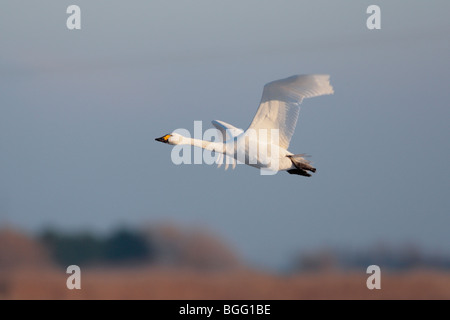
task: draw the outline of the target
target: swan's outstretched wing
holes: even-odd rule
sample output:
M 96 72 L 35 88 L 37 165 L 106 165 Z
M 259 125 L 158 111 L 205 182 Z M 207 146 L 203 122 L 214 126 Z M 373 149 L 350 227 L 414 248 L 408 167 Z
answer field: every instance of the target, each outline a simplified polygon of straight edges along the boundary
M 254 118 L 248 129 L 255 129 L 258 135 L 258 129 L 267 129 L 270 135 L 270 129 L 279 129 L 279 146 L 283 148 L 287 149 L 295 129 L 300 109 L 300 104 L 304 98 L 314 97 L 334 93 L 333 89 L 329 82 L 329 75 L 296 75 L 288 78 L 271 82 L 265 85 L 260 105 Z
M 234 126 L 223 121 L 215 120 L 211 122 L 221 133 L 224 141 L 232 139 L 243 133 L 243 130 L 235 127 Z M 229 164 L 232 164 L 232 168 L 235 169 L 236 164 L 237 160 L 229 156 L 219 153 L 216 159 L 216 164 L 218 164 L 218 168 L 220 168 L 224 162 L 225 163 L 225 170 L 229 169 L 228 168 Z
M 228 170 L 228 168 L 230 164 L 232 165 L 232 169 L 234 170 L 238 161 L 232 157 L 225 155 L 221 153 L 218 153 L 215 163 L 219 166 L 217 167 L 220 168 L 225 162 L 225 170 Z
M 239 135 L 243 132 L 243 130 L 235 127 L 234 126 L 223 121 L 217 120 L 213 120 L 212 123 L 222 134 L 223 139 L 224 141 L 229 140 Z

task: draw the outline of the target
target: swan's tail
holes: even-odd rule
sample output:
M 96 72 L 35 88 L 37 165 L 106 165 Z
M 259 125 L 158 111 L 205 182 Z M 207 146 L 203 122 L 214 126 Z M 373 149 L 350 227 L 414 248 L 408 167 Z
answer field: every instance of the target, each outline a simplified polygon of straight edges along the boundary
M 314 172 L 312 173 L 316 172 L 316 168 L 314 168 L 311 164 L 311 162 L 305 159 L 306 155 L 304 154 L 299 154 L 295 155 L 291 155 L 287 156 L 292 162 L 296 169 L 293 169 L 286 171 L 290 174 L 295 174 L 305 176 L 312 176 L 306 171 Z

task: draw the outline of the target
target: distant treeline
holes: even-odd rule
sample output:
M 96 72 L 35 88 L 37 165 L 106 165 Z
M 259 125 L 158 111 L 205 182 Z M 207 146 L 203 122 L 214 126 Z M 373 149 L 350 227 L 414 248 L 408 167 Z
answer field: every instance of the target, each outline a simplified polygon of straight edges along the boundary
M 85 231 L 74 233 L 67 233 L 55 230 L 47 230 L 39 235 L 38 240 L 50 254 L 50 258 L 59 265 L 64 266 L 75 264 L 82 266 L 108 266 L 134 264 L 160 264 L 174 266 L 185 266 L 203 269 L 217 269 L 232 268 L 240 265 L 239 260 L 230 249 L 214 236 L 203 232 L 187 232 L 172 226 L 162 228 L 154 228 L 138 230 L 124 228 L 118 229 L 106 235 L 100 236 L 94 233 Z M 447 253 L 435 254 L 426 253 L 413 246 L 398 247 L 387 245 L 380 245 L 362 250 L 338 249 L 321 249 L 301 253 L 292 260 L 288 270 L 295 272 L 333 270 L 364 270 L 370 265 L 377 265 L 384 269 L 393 270 L 404 270 L 418 268 L 450 269 L 450 257 Z
M 450 255 L 443 253 L 439 253 L 432 254 L 424 252 L 413 246 L 397 247 L 384 245 L 386 246 L 377 246 L 368 248 L 364 250 L 328 249 L 318 250 L 300 254 L 294 261 L 293 266 L 293 271 L 314 271 L 338 269 L 343 270 L 359 270 L 364 269 L 371 265 L 377 265 L 384 269 L 393 270 L 405 270 L 417 268 L 436 269 L 450 269 Z
M 101 237 L 88 232 L 84 232 L 68 234 L 59 232 L 54 230 L 45 230 L 39 237 L 39 239 L 49 251 L 54 261 L 63 266 L 74 264 L 83 265 L 121 264 L 134 263 L 151 262 L 155 255 L 155 251 L 150 240 L 138 232 L 127 229 L 119 229 L 109 235 Z
M 49 254 L 52 261 L 64 267 L 74 264 L 81 266 L 113 266 L 147 264 L 176 267 L 185 267 L 206 270 L 219 270 L 234 268 L 240 266 L 240 261 L 233 251 L 215 235 L 200 229 L 193 230 L 180 228 L 169 224 L 164 225 L 144 226 L 138 229 L 121 228 L 102 236 L 94 232 L 84 231 L 67 233 L 59 230 L 49 229 L 38 235 L 38 241 Z

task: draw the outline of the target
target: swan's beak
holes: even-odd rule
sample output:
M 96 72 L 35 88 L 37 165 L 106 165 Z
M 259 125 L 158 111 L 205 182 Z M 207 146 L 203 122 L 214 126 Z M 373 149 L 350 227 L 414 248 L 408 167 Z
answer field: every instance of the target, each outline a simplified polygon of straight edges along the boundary
M 169 134 L 166 135 L 162 137 L 158 138 L 155 139 L 155 140 L 160 142 L 167 143 L 168 143 L 168 139 L 172 136 Z

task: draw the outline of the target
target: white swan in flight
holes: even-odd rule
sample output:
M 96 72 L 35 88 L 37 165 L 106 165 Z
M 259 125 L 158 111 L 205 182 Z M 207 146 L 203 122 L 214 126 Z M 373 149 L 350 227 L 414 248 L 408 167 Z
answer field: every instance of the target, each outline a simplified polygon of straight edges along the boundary
M 220 131 L 223 138 L 216 141 L 210 141 L 188 138 L 176 133 L 167 134 L 155 140 L 173 145 L 190 145 L 217 152 L 223 157 L 219 160 L 219 168 L 222 161 L 225 157 L 228 163 L 233 163 L 233 169 L 237 161 L 257 168 L 275 171 L 286 171 L 291 174 L 306 176 L 311 176 L 310 172 L 317 171 L 306 158 L 304 154 L 294 154 L 287 150 L 295 129 L 300 110 L 300 105 L 303 99 L 335 93 L 329 81 L 329 75 L 314 75 L 297 75 L 268 83 L 264 87 L 262 98 L 259 107 L 253 120 L 246 131 L 242 130 L 222 121 L 212 121 L 213 125 Z

